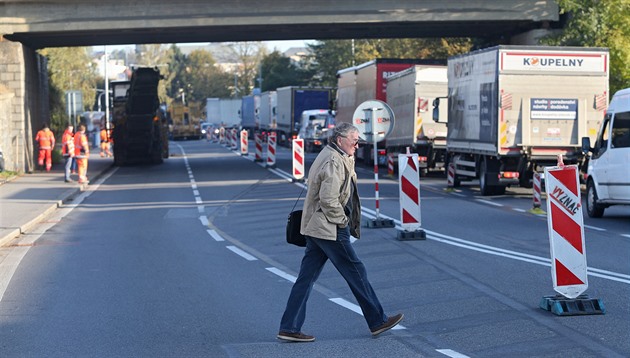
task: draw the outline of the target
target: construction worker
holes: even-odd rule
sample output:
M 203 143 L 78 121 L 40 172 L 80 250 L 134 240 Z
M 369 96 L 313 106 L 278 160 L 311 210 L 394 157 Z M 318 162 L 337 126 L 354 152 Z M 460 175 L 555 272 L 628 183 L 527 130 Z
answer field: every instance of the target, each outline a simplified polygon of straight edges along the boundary
M 74 136 L 75 156 L 76 161 L 77 165 L 79 178 L 78 183 L 81 184 L 86 184 L 89 182 L 87 176 L 87 172 L 89 152 L 89 145 L 88 140 L 86 134 L 86 127 L 84 124 L 80 124 L 77 132 Z
M 69 183 L 74 181 L 70 178 L 71 169 L 75 154 L 73 125 L 69 123 L 62 137 L 62 155 L 65 160 L 65 173 L 64 171 L 65 178 L 65 182 Z
M 110 149 L 110 136 L 108 132 L 104 127 L 100 132 L 100 156 L 103 157 L 111 157 L 112 155 Z
M 45 161 L 45 165 L 46 171 L 50 171 L 52 166 L 52 150 L 55 145 L 55 138 L 53 132 L 49 129 L 48 124 L 44 123 L 41 130 L 37 132 L 35 139 L 39 146 L 39 150 L 38 163 L 41 171 L 43 169 Z

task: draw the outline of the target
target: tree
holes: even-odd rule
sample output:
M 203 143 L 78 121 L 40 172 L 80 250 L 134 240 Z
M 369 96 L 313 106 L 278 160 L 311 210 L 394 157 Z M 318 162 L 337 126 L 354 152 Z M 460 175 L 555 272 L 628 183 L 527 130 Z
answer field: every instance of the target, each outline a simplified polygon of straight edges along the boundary
M 305 86 L 309 84 L 310 77 L 308 71 L 300 69 L 298 66 L 291 62 L 290 58 L 283 56 L 279 51 L 275 51 L 263 58 L 260 67 L 262 74 L 262 84 L 261 91 L 267 91 L 274 90 L 281 87 L 288 86 Z
M 473 45 L 473 40 L 466 38 L 431 38 L 427 39 L 370 39 L 348 40 L 333 40 L 319 41 L 309 46 L 313 54 L 318 79 L 321 85 L 330 86 L 336 86 L 336 74 L 338 70 L 350 67 L 378 58 L 432 59 L 445 60 L 450 56 L 469 51 Z
M 610 53 L 610 91 L 613 93 L 628 86 L 630 82 L 630 38 L 630 2 L 626 0 L 558 0 L 561 11 L 568 19 L 563 30 L 545 39 L 544 43 L 551 45 L 564 46 L 607 47 Z
M 210 53 L 204 50 L 194 50 L 188 57 L 188 69 L 186 73 L 186 79 L 187 83 L 191 84 L 191 91 L 192 89 L 191 99 L 199 102 L 211 97 L 230 97 L 230 92 L 229 88 L 232 84 L 232 76 L 222 71 L 217 65 L 216 61 Z
M 240 89 L 240 95 L 245 95 L 251 92 L 255 86 L 257 88 L 256 78 L 257 70 L 261 60 L 267 51 L 261 42 L 238 42 L 228 45 L 229 53 L 229 58 L 232 63 L 237 65 L 235 71 L 237 78 L 237 88 Z
M 65 127 L 69 120 L 65 108 L 65 92 L 70 90 L 81 91 L 82 95 L 84 108 L 80 108 L 79 111 L 90 110 L 93 106 L 95 101 L 96 91 L 96 85 L 98 77 L 95 63 L 90 59 L 88 47 L 68 47 L 64 48 L 47 48 L 40 50 L 40 54 L 48 59 L 48 69 L 50 85 L 49 98 L 51 117 L 51 128 L 56 133 L 61 133 Z

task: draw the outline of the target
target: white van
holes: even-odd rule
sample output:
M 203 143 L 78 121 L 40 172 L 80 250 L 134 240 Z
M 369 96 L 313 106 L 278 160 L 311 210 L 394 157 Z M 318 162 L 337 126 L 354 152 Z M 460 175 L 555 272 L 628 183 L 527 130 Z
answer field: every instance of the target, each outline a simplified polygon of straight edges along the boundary
M 594 147 L 590 147 L 591 144 L 589 138 L 582 138 L 582 149 L 586 154 L 589 150 L 592 154 L 588 165 L 586 181 L 587 188 L 586 203 L 588 216 L 595 218 L 603 217 L 604 209 L 611 205 L 630 205 L 630 88 L 617 91 L 610 103 L 599 131 Z

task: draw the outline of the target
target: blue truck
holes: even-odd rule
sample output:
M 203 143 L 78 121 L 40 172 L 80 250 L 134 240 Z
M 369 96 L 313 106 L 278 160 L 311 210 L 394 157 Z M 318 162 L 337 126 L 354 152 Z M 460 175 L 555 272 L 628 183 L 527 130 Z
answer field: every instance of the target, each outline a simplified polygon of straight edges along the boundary
M 260 120 L 259 116 L 260 108 L 260 89 L 254 88 L 252 94 L 247 96 L 242 97 L 240 116 L 241 116 L 241 129 L 249 131 L 247 132 L 254 133 L 260 129 Z
M 282 145 L 290 145 L 291 141 L 298 136 L 302 123 L 301 124 L 302 112 L 309 110 L 327 110 L 331 108 L 331 89 L 322 87 L 303 87 L 289 86 L 277 89 L 277 105 L 276 109 L 277 115 L 277 129 L 278 143 Z

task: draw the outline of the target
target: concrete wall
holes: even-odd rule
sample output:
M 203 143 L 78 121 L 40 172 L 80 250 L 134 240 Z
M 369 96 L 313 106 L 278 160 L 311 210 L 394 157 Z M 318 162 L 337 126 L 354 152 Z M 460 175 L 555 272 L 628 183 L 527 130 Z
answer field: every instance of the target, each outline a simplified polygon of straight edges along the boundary
M 44 121 L 49 122 L 48 87 L 47 66 L 45 58 L 39 55 L 33 50 L 18 43 L 0 40 L 0 149 L 3 153 L 5 162 L 5 169 L 20 172 L 32 172 L 35 168 L 35 158 L 34 136 Z

